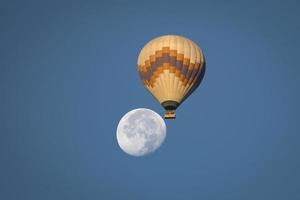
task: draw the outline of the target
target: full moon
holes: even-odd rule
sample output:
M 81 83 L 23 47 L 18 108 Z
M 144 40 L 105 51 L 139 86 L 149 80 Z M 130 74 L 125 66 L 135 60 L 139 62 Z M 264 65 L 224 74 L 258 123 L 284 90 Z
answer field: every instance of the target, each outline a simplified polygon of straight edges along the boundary
M 117 140 L 120 147 L 123 151 L 130 155 L 135 156 L 143 156 L 147 154 L 151 153 L 158 149 L 162 144 L 166 136 L 166 126 L 164 121 L 160 115 L 153 111 L 149 109 L 144 108 L 140 108 L 131 111 L 125 114 L 121 119 L 118 125 L 117 130 Z

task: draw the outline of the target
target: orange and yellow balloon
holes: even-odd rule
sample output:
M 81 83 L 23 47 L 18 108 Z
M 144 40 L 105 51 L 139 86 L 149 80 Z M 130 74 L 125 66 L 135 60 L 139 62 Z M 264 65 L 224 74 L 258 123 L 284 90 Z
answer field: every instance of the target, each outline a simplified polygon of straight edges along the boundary
M 137 69 L 140 75 L 141 80 L 146 88 L 159 102 L 166 110 L 165 118 L 176 118 L 175 110 L 199 85 L 205 73 L 205 60 L 201 48 L 191 40 L 181 36 L 173 35 L 165 35 L 153 39 L 144 46 L 139 55 L 137 65 Z

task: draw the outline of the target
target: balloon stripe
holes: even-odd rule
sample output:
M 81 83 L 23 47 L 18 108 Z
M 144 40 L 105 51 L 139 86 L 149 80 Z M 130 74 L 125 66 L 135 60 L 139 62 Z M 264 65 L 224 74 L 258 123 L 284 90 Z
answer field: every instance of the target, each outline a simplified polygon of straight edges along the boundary
M 149 79 L 142 79 L 143 83 L 146 85 L 148 85 L 153 86 L 155 83 L 157 79 L 160 74 L 164 73 L 164 71 L 169 71 L 167 72 L 173 74 L 177 77 L 178 77 L 183 84 L 183 86 L 194 84 L 192 83 L 196 81 L 196 79 L 195 81 L 193 76 L 192 76 L 189 78 L 182 73 L 182 72 L 177 69 L 175 68 L 177 67 L 172 66 L 167 63 L 164 64 L 164 65 L 157 68 Z M 201 73 L 202 68 L 200 68 L 196 71 L 194 71 L 195 75 L 197 72 L 197 74 Z M 192 71 L 189 72 L 192 73 Z M 141 76 L 142 78 L 142 75 Z
M 183 65 L 183 67 L 184 69 L 180 71 L 178 68 L 172 65 L 169 64 L 171 63 L 164 63 L 163 65 L 155 67 L 151 72 L 149 71 L 145 73 L 143 72 L 139 72 L 142 81 L 147 81 L 154 82 L 155 79 L 158 74 L 164 72 L 161 70 L 166 69 L 167 69 L 171 72 L 169 73 L 175 73 L 178 77 L 182 77 L 183 81 L 187 80 L 188 81 L 192 82 L 193 81 L 190 81 L 194 79 L 197 72 L 202 70 L 202 67 L 198 67 L 198 69 L 193 70 L 189 70 L 188 67 L 187 67 Z
M 143 67 L 140 66 L 139 69 L 141 70 L 138 70 L 141 75 L 143 80 L 149 80 L 155 70 L 159 67 L 166 63 L 170 64 L 170 65 L 175 67 L 183 73 L 181 74 L 187 75 L 188 72 L 193 70 L 195 67 L 193 66 L 200 66 L 200 63 L 189 63 L 189 60 L 181 60 L 181 56 L 178 58 L 176 58 L 168 54 L 163 54 L 163 56 L 156 58 L 157 59 L 152 58 L 148 61 L 151 61 L 148 63 L 150 63 L 147 71 L 142 70 Z M 189 74 L 188 78 L 192 74 Z
M 195 67 L 194 66 L 200 65 L 202 63 L 194 63 L 190 62 L 190 59 L 184 58 L 183 60 L 184 55 L 177 54 L 177 56 L 172 55 L 175 53 L 170 54 L 165 53 L 158 57 L 153 55 L 149 60 L 146 60 L 145 65 L 141 66 L 140 64 L 138 67 L 138 71 L 141 72 L 145 72 L 147 73 L 152 70 L 156 68 L 164 63 L 169 63 L 174 66 L 176 66 L 177 69 L 181 70 L 183 66 L 183 68 L 187 68 L 191 70 Z M 143 69 L 148 68 L 145 70 Z

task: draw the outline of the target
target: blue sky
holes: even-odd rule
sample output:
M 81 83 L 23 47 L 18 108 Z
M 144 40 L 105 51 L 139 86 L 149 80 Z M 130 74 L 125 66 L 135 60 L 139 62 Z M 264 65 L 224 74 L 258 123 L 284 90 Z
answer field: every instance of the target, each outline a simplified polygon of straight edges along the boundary
M 0 199 L 10 200 L 61 199 L 132 199 L 218 199 L 293 200 L 300 199 L 299 184 L 300 177 L 299 112 L 299 48 L 300 44 L 299 5 L 297 1 L 255 1 L 121 1 L 35 1 L 2 1 L 0 5 L 0 56 Z M 115 133 L 118 122 L 125 113 L 135 108 L 146 107 L 163 115 L 163 109 L 142 86 L 136 71 L 137 56 L 143 45 L 151 39 L 162 34 L 176 34 L 188 37 L 200 45 L 206 57 L 207 65 L 206 73 L 201 85 L 177 110 L 177 120 L 167 121 L 167 139 L 159 150 L 151 155 L 139 158 L 128 156 L 118 147 Z

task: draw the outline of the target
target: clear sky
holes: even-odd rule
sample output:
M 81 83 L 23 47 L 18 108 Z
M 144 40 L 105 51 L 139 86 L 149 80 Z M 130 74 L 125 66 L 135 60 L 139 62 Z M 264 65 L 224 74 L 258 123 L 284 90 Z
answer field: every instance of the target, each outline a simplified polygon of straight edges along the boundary
M 225 200 L 300 200 L 300 125 L 299 88 L 300 4 L 296 1 L 266 1 L 262 0 L 242 1 L 106 1 L 7 1 L 0 2 L 0 200 L 63 200 L 70 199 L 107 200 L 124 199 L 133 200 L 164 199 L 177 200 L 188 199 Z M 143 45 L 151 39 L 162 34 L 177 34 L 190 38 L 201 46 L 206 57 L 207 69 L 202 85 L 178 108 L 176 120 L 167 121 L 167 138 L 161 148 L 153 154 L 139 158 L 128 156 L 118 146 L 116 139 L 116 129 L 118 122 L 125 113 L 135 108 L 146 107 L 163 115 L 163 110 L 142 85 L 136 70 L 137 56 Z

